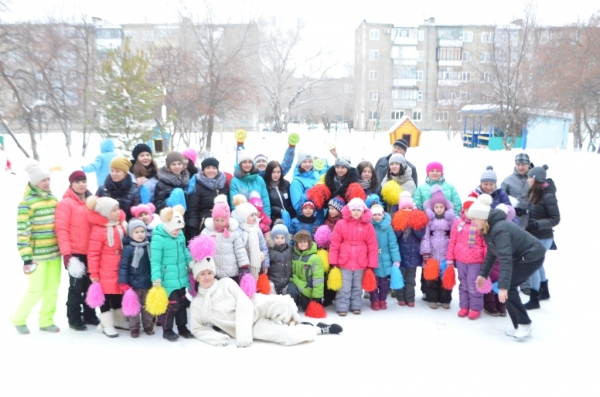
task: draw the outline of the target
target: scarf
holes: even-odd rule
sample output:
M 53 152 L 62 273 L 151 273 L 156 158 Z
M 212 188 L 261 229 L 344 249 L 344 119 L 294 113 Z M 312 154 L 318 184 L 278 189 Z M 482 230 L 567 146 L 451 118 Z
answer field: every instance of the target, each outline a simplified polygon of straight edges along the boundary
M 441 186 L 444 182 L 445 184 L 445 176 L 443 175 L 436 181 L 434 181 L 429 178 L 429 176 L 427 176 L 425 181 L 428 185 L 432 185 L 436 183 L 439 183 Z
M 137 269 L 139 267 L 139 263 L 144 253 L 144 248 L 145 246 L 148 253 L 149 258 L 150 256 L 150 251 L 149 242 L 146 240 L 142 242 L 137 242 L 133 240 L 129 244 L 134 247 L 134 254 L 131 265 L 132 267 Z
M 359 183 L 364 190 L 370 189 L 371 187 L 371 180 L 361 180 L 363 179 L 359 180 Z
M 213 178 L 206 177 L 204 174 L 200 173 L 196 174 L 197 183 L 201 184 L 210 190 L 222 190 L 226 183 L 226 175 L 219 171 L 217 175 Z
M 315 223 L 316 219 L 316 216 L 314 215 L 307 217 L 303 215 L 297 215 L 296 220 L 297 218 L 299 222 L 306 224 L 311 224 Z
M 222 233 L 226 239 L 230 237 L 229 229 L 228 231 L 229 226 L 228 224 L 220 230 L 215 227 L 215 231 L 218 233 Z
M 475 226 L 471 223 L 469 223 L 468 240 L 468 244 L 469 248 L 473 248 L 476 242 L 477 230 Z M 465 221 L 461 221 L 463 222 L 460 222 L 457 228 L 457 229 L 459 233 L 463 230 L 464 226 L 468 223 Z
M 159 181 L 166 185 L 171 186 L 177 189 L 177 187 L 187 189 L 189 182 L 189 175 L 186 169 L 183 170 L 182 173 L 177 175 L 167 170 L 165 166 L 158 171 L 158 177 Z
M 252 275 L 257 279 L 260 272 L 261 264 L 262 260 L 261 259 L 260 243 L 258 233 L 259 232 L 256 227 L 256 225 L 250 225 L 246 223 L 240 223 L 240 227 L 244 232 L 244 241 L 246 245 L 247 243 L 250 263 L 250 270 Z
M 207 317 L 211 317 L 210 316 L 212 309 L 212 295 L 216 290 L 218 286 L 218 281 L 219 280 L 215 279 L 212 285 L 207 289 L 199 286 L 197 293 L 204 298 L 203 307 L 203 311 L 202 315 Z
M 106 224 L 107 230 L 107 236 L 109 247 L 113 247 L 115 243 L 114 240 L 114 228 L 116 227 L 117 230 L 119 235 L 119 240 L 118 240 L 121 245 L 121 249 L 122 247 L 122 240 L 124 236 L 124 233 L 122 228 L 118 227 L 121 223 L 120 221 L 110 221 Z
M 119 182 L 115 182 L 111 179 L 109 175 L 105 181 L 104 185 L 105 189 L 110 193 L 110 197 L 120 202 L 124 198 L 127 196 L 132 186 L 132 180 L 131 175 L 128 174 L 125 179 Z

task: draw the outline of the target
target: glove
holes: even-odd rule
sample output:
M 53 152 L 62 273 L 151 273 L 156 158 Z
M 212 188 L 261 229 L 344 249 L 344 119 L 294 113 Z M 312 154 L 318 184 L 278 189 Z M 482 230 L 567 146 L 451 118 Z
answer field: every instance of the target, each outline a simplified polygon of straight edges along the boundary
M 122 292 L 124 293 L 130 289 L 132 288 L 127 284 L 119 284 L 119 286 Z
M 71 253 L 63 256 L 63 262 L 65 270 L 68 270 L 68 266 L 69 262 L 72 257 Z
M 515 212 L 516 216 L 522 216 L 527 214 L 528 213 L 528 209 L 518 208 L 519 207 L 515 208 Z
M 399 268 L 400 266 L 400 262 L 398 261 L 394 261 L 393 264 L 394 267 Z
M 239 271 L 239 280 L 241 280 L 242 276 L 246 275 L 244 274 L 249 274 L 249 265 L 245 265 L 241 267 Z
M 539 226 L 536 220 L 531 220 L 525 230 L 529 232 L 533 232 L 539 230 Z
M 423 257 L 423 261 L 427 261 L 431 256 L 428 254 L 424 254 Z
M 152 284 L 153 284 L 154 287 L 161 287 L 161 280 L 159 279 L 155 279 L 157 280 L 154 280 Z

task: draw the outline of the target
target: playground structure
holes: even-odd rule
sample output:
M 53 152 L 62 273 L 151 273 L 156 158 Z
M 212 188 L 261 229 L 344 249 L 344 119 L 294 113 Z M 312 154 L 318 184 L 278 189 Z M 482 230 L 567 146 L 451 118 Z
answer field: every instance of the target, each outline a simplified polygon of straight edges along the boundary
M 412 121 L 408 116 L 404 116 L 395 124 L 388 130 L 390 140 L 390 144 L 393 144 L 396 140 L 400 139 L 404 139 L 408 144 L 409 142 L 409 147 L 416 147 L 420 145 L 421 131 Z

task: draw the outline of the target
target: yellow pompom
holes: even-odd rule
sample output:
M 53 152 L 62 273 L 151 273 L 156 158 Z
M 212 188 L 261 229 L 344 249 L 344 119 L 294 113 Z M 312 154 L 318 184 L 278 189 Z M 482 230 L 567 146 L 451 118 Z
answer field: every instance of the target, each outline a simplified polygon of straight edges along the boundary
M 323 249 L 320 249 L 316 251 L 318 256 L 321 260 L 325 273 L 328 273 L 330 269 L 329 259 L 329 255 L 327 250 Z
M 165 313 L 167 311 L 168 303 L 169 303 L 167 294 L 165 289 L 162 287 L 153 286 L 149 291 L 147 295 L 145 308 L 148 313 L 154 316 L 158 316 Z
M 382 197 L 385 202 L 389 205 L 398 205 L 399 199 L 402 189 L 400 185 L 397 181 L 393 180 L 388 180 L 383 186 L 381 192 Z
M 342 274 L 340 269 L 336 267 L 332 269 L 331 269 L 328 276 L 327 286 L 330 290 L 337 291 L 341 289 L 342 287 Z

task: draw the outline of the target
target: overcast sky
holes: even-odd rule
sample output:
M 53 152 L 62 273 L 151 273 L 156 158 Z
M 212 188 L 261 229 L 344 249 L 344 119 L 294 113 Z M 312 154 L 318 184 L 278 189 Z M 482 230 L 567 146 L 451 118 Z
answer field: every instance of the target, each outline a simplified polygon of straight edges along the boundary
M 278 16 L 290 21 L 300 18 L 307 22 L 303 36 L 305 43 L 326 48 L 334 52 L 336 57 L 341 63 L 352 62 L 354 49 L 354 31 L 364 19 L 369 22 L 392 23 L 396 25 L 415 26 L 430 17 L 435 17 L 437 24 L 506 24 L 522 15 L 525 0 L 423 0 L 417 1 L 391 0 L 251 0 L 213 0 L 213 10 L 219 20 L 236 22 L 262 16 Z M 67 19 L 73 16 L 83 14 L 100 18 L 116 24 L 151 22 L 177 22 L 179 12 L 183 9 L 182 4 L 186 4 L 190 12 L 201 18 L 203 11 L 202 0 L 8 0 L 9 12 L 1 16 L 6 21 L 41 19 L 50 14 Z M 600 10 L 600 1 L 578 0 L 561 1 L 539 0 L 537 4 L 537 16 L 543 25 L 561 25 L 588 19 L 593 12 Z

